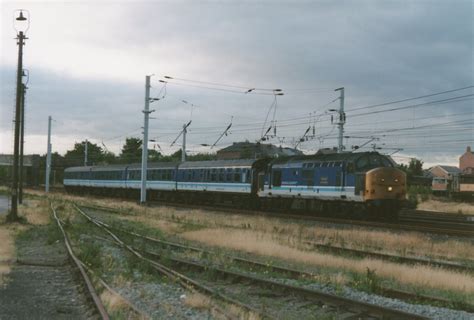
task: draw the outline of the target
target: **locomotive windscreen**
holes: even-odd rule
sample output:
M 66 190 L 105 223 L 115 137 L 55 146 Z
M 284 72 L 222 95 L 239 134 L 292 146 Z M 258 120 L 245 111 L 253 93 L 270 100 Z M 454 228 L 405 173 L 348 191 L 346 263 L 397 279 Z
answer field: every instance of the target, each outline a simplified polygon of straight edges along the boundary
M 394 162 L 388 157 L 378 154 L 367 154 L 362 156 L 356 160 L 356 165 L 357 171 L 366 171 L 374 168 L 381 167 L 394 167 Z

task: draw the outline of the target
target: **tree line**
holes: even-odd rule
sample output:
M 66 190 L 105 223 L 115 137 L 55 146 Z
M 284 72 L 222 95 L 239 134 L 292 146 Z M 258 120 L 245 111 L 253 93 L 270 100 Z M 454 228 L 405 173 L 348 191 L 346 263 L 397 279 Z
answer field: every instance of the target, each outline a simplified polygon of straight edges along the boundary
M 127 138 L 121 149 L 121 153 L 117 155 L 98 145 L 89 141 L 84 141 L 75 143 L 73 149 L 66 152 L 63 156 L 57 153 L 52 153 L 52 166 L 57 168 L 60 167 L 64 168 L 78 166 L 88 165 L 90 166 L 118 164 L 123 164 L 140 163 L 142 158 L 142 139 L 133 138 Z M 148 149 L 148 162 L 167 162 L 180 161 L 182 151 L 179 150 L 170 155 L 164 155 L 160 152 L 153 149 Z M 187 160 L 191 161 L 208 160 L 212 160 L 216 159 L 216 154 L 198 154 L 194 155 L 187 155 Z M 87 142 L 87 163 L 85 163 L 85 148 Z M 41 157 L 41 165 L 47 160 L 45 155 Z

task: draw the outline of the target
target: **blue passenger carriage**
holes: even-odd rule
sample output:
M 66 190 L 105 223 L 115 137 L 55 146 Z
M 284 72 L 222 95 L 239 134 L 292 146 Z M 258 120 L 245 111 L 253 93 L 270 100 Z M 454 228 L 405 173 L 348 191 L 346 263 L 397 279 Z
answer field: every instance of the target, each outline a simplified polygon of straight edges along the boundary
M 178 163 L 174 162 L 156 162 L 154 163 L 149 163 L 147 167 L 147 189 L 151 190 L 174 191 L 176 190 L 176 183 L 177 167 Z M 127 188 L 134 189 L 141 189 L 141 164 L 134 164 L 127 167 L 126 176 L 126 182 Z
M 178 191 L 214 192 L 250 194 L 252 189 L 251 185 L 252 181 L 252 166 L 255 160 L 219 160 L 217 161 L 199 161 L 182 163 L 178 168 L 177 187 Z

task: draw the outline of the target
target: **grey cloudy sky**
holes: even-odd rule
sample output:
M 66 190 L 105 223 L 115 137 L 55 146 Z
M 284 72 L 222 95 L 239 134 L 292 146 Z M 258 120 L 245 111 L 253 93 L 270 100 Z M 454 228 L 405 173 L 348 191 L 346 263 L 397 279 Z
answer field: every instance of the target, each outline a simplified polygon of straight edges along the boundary
M 63 1 L 3 1 L 1 7 L 0 108 L 0 153 L 12 153 L 12 126 L 17 50 L 12 22 L 13 9 L 24 8 L 30 11 L 31 21 L 23 64 L 31 72 L 27 97 L 26 148 L 27 153 L 44 153 L 46 149 L 47 115 L 53 115 L 53 149 L 62 153 L 71 148 L 74 142 L 87 139 L 106 146 L 117 154 L 126 136 L 141 136 L 145 74 L 152 74 L 152 95 L 157 96 L 164 85 L 158 81 L 165 76 L 240 86 L 244 88 L 281 88 L 286 95 L 278 97 L 276 110 L 277 136 L 269 141 L 276 144 L 291 145 L 311 123 L 310 112 L 316 112 L 316 137 L 299 146 L 308 153 L 336 145 L 336 131 L 325 111 L 338 106 L 336 87 L 345 86 L 347 118 L 346 134 L 354 138 L 346 139 L 347 147 L 364 143 L 369 136 L 376 136 L 380 147 L 405 149 L 397 154 L 403 157 L 419 156 L 427 163 L 456 163 L 458 157 L 474 139 L 473 88 L 401 103 L 352 111 L 356 108 L 435 93 L 473 85 L 473 1 L 146 1 Z M 199 144 L 212 144 L 233 118 L 232 133 L 221 141 L 220 146 L 246 139 L 253 141 L 259 139 L 266 115 L 274 100 L 273 95 L 235 93 L 187 86 L 191 82 L 169 81 L 164 99 L 152 104 L 154 118 L 151 122 L 151 134 L 165 153 L 176 151 L 179 146 L 168 147 L 192 114 L 190 104 L 194 104 L 188 138 L 189 152 L 210 151 Z M 453 98 L 462 97 L 457 100 L 390 111 L 388 109 Z

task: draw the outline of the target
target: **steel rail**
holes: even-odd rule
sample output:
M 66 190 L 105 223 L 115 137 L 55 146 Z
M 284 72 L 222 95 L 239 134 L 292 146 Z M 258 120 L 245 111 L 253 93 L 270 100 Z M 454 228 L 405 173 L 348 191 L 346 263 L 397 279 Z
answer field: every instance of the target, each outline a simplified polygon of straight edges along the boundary
M 252 313 L 262 318 L 262 319 L 271 318 L 262 311 L 256 309 L 251 306 L 224 295 L 211 288 L 200 283 L 186 276 L 155 261 L 148 259 L 141 254 L 134 248 L 125 243 L 115 234 L 103 225 L 88 215 L 77 206 L 74 204 L 76 210 L 89 221 L 103 230 L 113 238 L 116 244 L 130 252 L 139 259 L 148 263 L 156 270 L 171 279 L 176 280 L 185 288 L 191 291 L 197 291 L 219 299 L 223 302 L 237 306 L 249 313 Z M 224 311 L 217 308 L 216 309 L 229 318 L 233 318 Z
M 383 317 L 388 316 L 407 319 L 428 319 L 425 317 L 406 312 L 359 301 L 337 296 L 320 291 L 289 285 L 274 281 L 260 278 L 250 275 L 230 271 L 217 267 L 211 267 L 207 265 L 199 263 L 176 258 L 167 257 L 166 259 L 175 263 L 193 267 L 208 271 L 211 270 L 220 273 L 224 275 L 242 279 L 249 280 L 254 283 L 257 283 L 274 288 L 280 288 L 283 292 L 291 291 L 300 295 L 321 301 L 321 300 L 337 306 L 343 305 L 358 309 L 359 313 L 371 312 L 371 314 Z M 92 222 L 107 230 L 111 227 L 107 224 L 89 216 L 84 211 L 80 212 Z M 158 254 L 139 249 L 132 248 L 140 251 L 147 255 L 162 257 Z M 249 262 L 249 260 L 239 258 L 235 258 L 235 260 Z M 194 250 L 204 251 L 198 248 L 190 247 Z M 164 242 L 168 245 L 174 244 L 170 242 Z M 186 248 L 188 246 L 178 245 L 182 248 Z M 288 271 L 288 269 L 280 268 L 280 270 Z M 292 272 L 300 272 L 293 269 Z M 147 239 L 154 239 L 148 236 Z M 136 233 L 131 234 L 138 235 Z M 155 239 L 161 242 L 161 240 Z M 76 206 L 79 211 L 80 209 Z
M 456 270 L 456 271 L 472 273 L 474 272 L 474 267 L 472 266 L 462 264 L 453 262 L 427 258 L 415 257 L 401 256 L 361 250 L 330 245 L 318 243 L 310 240 L 302 240 L 303 243 L 311 246 L 321 251 L 325 251 L 338 254 L 345 254 L 354 255 L 360 257 L 376 258 L 381 260 L 399 262 L 409 264 L 416 264 L 440 267 L 451 270 Z M 113 227 L 109 225 L 110 228 L 152 241 L 158 241 L 166 244 L 166 241 L 141 235 L 121 228 Z M 113 208 L 98 206 L 81 205 L 81 207 L 115 213 L 119 212 L 118 210 L 114 210 Z M 169 246 L 173 243 L 168 242 Z M 474 264 L 474 260 L 470 262 Z
M 385 228 L 393 230 L 422 232 L 462 237 L 474 237 L 474 224 L 469 219 L 464 222 L 445 220 L 440 224 L 428 219 L 422 220 L 412 221 L 406 218 L 401 217 L 400 221 L 396 222 L 385 222 L 358 220 L 347 218 L 337 218 L 311 215 L 311 214 L 273 212 L 265 210 L 256 210 L 236 208 L 216 205 L 217 206 L 201 205 L 192 205 L 173 202 L 150 202 L 151 205 L 164 206 L 169 206 L 178 208 L 193 209 L 199 209 L 234 213 L 246 215 L 256 215 L 287 219 L 292 220 L 300 220 L 313 221 L 327 223 L 334 223 L 353 226 Z M 447 227 L 445 226 L 451 222 L 451 226 Z
M 364 315 L 368 314 L 381 317 L 394 317 L 397 319 L 429 319 L 425 317 L 407 312 L 372 304 L 334 295 L 317 290 L 286 284 L 272 280 L 264 279 L 251 275 L 227 270 L 217 267 L 211 267 L 205 264 L 176 258 L 171 258 L 167 257 L 168 260 L 174 263 L 185 265 L 188 267 L 198 268 L 204 271 L 212 271 L 217 272 L 227 277 L 228 276 L 255 283 L 259 283 L 266 287 L 277 288 L 284 292 L 291 292 L 303 296 L 303 297 L 325 302 L 325 304 L 330 304 L 337 307 L 341 306 L 348 307 L 347 309 L 357 315 Z M 158 254 L 154 255 L 158 258 L 162 257 Z M 150 252 L 146 252 L 146 254 L 154 254 Z M 353 308 L 358 311 L 351 310 Z
M 179 243 L 162 240 L 136 233 L 135 232 L 112 226 L 96 218 L 92 218 L 97 222 L 101 224 L 105 227 L 120 232 L 165 246 L 185 250 L 213 255 L 211 254 L 215 254 L 211 251 L 200 248 Z M 446 305 L 452 304 L 453 302 L 449 300 L 437 297 L 429 296 L 381 286 L 380 288 L 380 293 L 384 296 L 404 300 L 415 300 L 430 303 L 440 303 Z M 234 262 L 258 267 L 282 273 L 288 274 L 294 277 L 309 278 L 313 277 L 314 273 L 279 266 L 266 264 L 258 261 L 243 258 L 230 255 L 225 256 Z M 459 309 L 470 312 L 474 312 L 474 306 L 472 305 L 460 303 L 462 304 L 456 304 Z M 459 265 L 454 265 L 454 269 L 458 269 L 473 271 L 473 269 L 467 266 Z M 441 264 L 436 266 L 453 267 L 451 264 L 446 265 L 444 262 L 437 262 Z M 401 259 L 405 257 L 400 257 L 387 255 L 390 259 L 395 257 Z M 365 253 L 362 251 L 356 250 L 356 252 Z M 414 259 L 409 261 L 412 262 L 417 261 Z
M 401 212 L 400 216 L 401 218 L 399 222 L 383 222 L 356 220 L 350 219 L 325 217 L 306 214 L 300 214 L 296 213 L 290 214 L 270 212 L 269 210 L 239 209 L 221 205 L 191 205 L 174 202 L 164 202 L 166 201 L 154 202 L 152 201 L 148 203 L 162 206 L 163 205 L 175 207 L 199 209 L 238 213 L 240 214 L 263 215 L 280 218 L 304 220 L 332 223 L 355 225 L 369 227 L 377 227 L 405 231 L 412 231 L 463 237 L 470 237 L 474 238 L 474 216 L 466 216 L 465 220 L 460 222 L 458 215 L 453 214 L 452 218 L 446 213 L 435 212 L 419 210 L 406 210 Z M 406 215 L 407 212 L 415 212 L 426 215 L 430 215 L 430 218 L 426 218 L 424 221 L 419 219 L 415 221 Z M 436 223 L 434 216 L 445 216 L 446 220 L 440 221 L 438 217 L 440 223 Z M 449 228 L 445 225 L 451 224 Z
M 94 275 L 103 287 L 104 287 L 110 292 L 114 295 L 120 297 L 120 299 L 126 303 L 130 309 L 134 311 L 140 318 L 141 319 L 151 319 L 149 316 L 144 313 L 139 309 L 130 301 L 118 292 L 111 287 L 98 275 L 91 269 L 81 262 L 82 266 L 90 273 Z
M 88 290 L 89 294 L 93 301 L 95 307 L 103 320 L 109 320 L 109 316 L 102 302 L 97 294 L 93 285 L 82 265 L 82 263 L 74 254 L 68 238 L 66 233 L 57 215 L 52 203 L 50 203 L 51 208 L 53 213 L 53 217 L 54 217 L 61 232 L 64 238 L 64 242 L 69 256 L 72 260 L 76 266 L 80 273 L 85 283 Z

